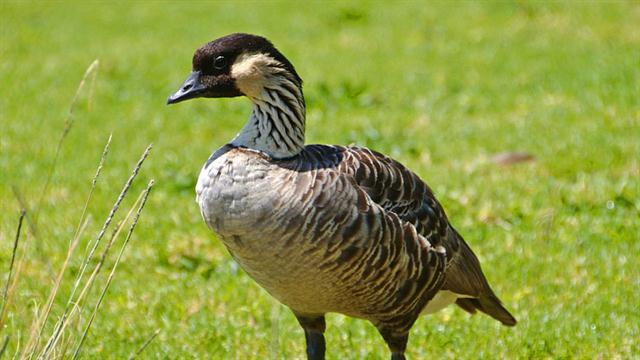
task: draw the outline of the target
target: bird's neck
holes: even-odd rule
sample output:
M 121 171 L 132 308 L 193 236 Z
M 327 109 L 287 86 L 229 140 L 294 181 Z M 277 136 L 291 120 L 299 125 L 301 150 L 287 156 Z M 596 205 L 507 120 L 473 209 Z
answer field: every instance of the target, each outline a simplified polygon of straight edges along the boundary
M 253 101 L 253 111 L 248 121 L 241 131 L 232 142 L 233 145 L 240 146 L 260 151 L 275 159 L 288 158 L 296 155 L 304 148 L 305 136 L 305 103 L 300 84 L 284 77 L 270 82 L 252 95 L 247 96 Z

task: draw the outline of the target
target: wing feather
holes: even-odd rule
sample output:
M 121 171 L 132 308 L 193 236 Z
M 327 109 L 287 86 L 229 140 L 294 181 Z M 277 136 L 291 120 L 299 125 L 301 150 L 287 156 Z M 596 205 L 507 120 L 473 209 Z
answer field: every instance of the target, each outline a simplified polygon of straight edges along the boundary
M 351 175 L 370 197 L 374 201 L 388 211 L 395 214 L 403 221 L 412 225 L 418 233 L 428 240 L 433 246 L 442 246 L 446 249 L 447 261 L 443 290 L 449 290 L 457 294 L 472 297 L 468 300 L 464 299 L 457 303 L 465 310 L 477 309 L 486 313 L 507 325 L 515 325 L 516 320 L 503 306 L 489 285 L 481 269 L 478 259 L 464 240 L 449 222 L 444 210 L 429 187 L 419 176 L 397 161 L 377 152 L 365 148 L 349 147 L 343 149 L 345 157 L 340 166 L 341 170 Z

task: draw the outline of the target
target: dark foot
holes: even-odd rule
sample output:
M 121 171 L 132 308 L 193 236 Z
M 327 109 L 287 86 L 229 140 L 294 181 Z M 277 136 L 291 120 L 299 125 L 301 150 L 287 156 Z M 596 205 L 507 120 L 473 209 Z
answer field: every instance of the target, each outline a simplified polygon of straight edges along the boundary
M 316 316 L 302 316 L 296 314 L 297 319 L 304 330 L 307 348 L 307 356 L 308 360 L 324 360 L 326 347 L 323 333 L 324 333 L 326 325 L 325 324 L 324 315 Z
M 392 355 L 391 359 L 394 360 L 406 360 L 404 353 L 392 353 Z

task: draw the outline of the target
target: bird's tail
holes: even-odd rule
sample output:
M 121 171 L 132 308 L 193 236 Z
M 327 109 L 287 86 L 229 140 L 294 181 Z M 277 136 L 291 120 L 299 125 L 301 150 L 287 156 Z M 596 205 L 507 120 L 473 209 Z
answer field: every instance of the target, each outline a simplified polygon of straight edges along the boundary
M 490 316 L 508 326 L 514 326 L 517 322 L 516 320 L 502 304 L 491 288 L 482 272 L 478 259 L 460 235 L 452 228 L 453 230 L 448 239 L 451 245 L 456 240 L 458 246 L 448 267 L 446 271 L 446 278 L 443 289 L 451 291 L 462 296 L 456 300 L 456 304 L 468 312 L 473 314 L 478 310 Z
M 459 298 L 456 300 L 456 304 L 468 312 L 473 314 L 478 310 L 490 316 L 499 321 L 504 325 L 508 326 L 512 326 L 516 325 L 517 321 L 504 307 L 496 296 L 492 294 L 489 296 L 483 296 L 479 298 Z

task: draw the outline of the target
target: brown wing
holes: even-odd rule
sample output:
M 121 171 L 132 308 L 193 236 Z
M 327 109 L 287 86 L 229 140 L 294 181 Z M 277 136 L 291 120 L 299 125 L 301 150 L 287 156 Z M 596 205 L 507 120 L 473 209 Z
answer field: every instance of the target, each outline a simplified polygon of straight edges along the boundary
M 486 313 L 507 325 L 515 325 L 516 321 L 503 306 L 490 287 L 482 271 L 477 258 L 463 239 L 450 224 L 444 211 L 431 190 L 417 175 L 400 163 L 388 157 L 365 148 L 351 147 L 342 149 L 344 157 L 340 164 L 340 170 L 353 176 L 356 182 L 374 201 L 388 211 L 394 213 L 404 221 L 412 224 L 420 234 L 435 246 L 442 245 L 447 251 L 447 264 L 443 289 L 462 295 L 469 296 L 456 302 L 465 310 L 473 313 L 477 309 Z

